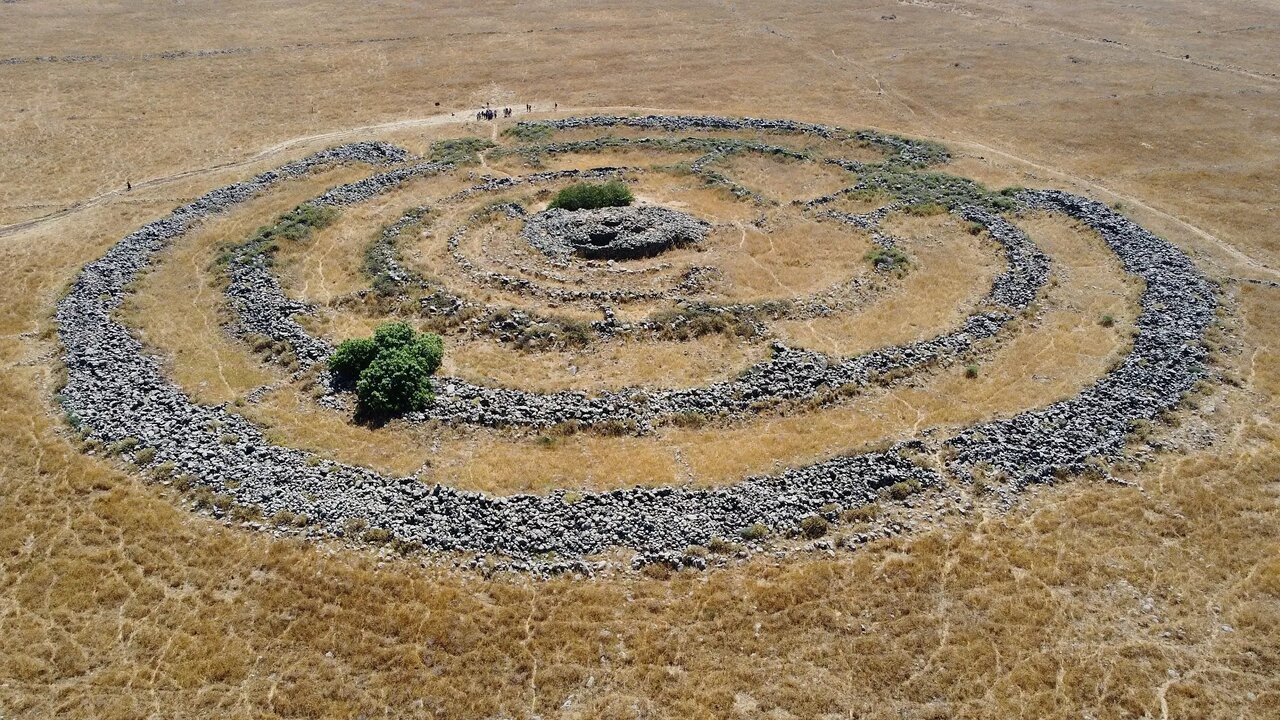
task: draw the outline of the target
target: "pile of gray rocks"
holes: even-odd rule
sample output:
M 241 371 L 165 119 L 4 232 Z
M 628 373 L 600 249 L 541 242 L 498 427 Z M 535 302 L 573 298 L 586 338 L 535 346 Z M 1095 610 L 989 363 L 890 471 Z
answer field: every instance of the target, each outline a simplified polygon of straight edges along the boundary
M 668 250 L 696 243 L 704 239 L 710 228 L 709 223 L 674 209 L 650 205 L 574 210 L 552 208 L 532 215 L 525 222 L 521 234 L 531 245 L 551 258 L 562 259 L 574 255 L 590 259 L 626 260 L 652 257 Z

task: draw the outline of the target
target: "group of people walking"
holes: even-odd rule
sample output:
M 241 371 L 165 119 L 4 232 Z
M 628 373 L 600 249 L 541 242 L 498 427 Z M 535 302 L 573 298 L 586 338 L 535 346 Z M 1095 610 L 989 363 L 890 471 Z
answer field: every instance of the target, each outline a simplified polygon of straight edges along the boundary
M 500 113 L 503 118 L 509 118 L 513 115 L 514 111 L 511 107 L 505 107 L 500 110 L 492 108 L 486 107 L 477 112 L 476 116 L 476 120 L 480 121 L 485 120 L 491 121 L 496 119 Z M 525 104 L 525 112 L 532 112 L 532 104 Z M 558 102 L 555 107 L 558 109 Z

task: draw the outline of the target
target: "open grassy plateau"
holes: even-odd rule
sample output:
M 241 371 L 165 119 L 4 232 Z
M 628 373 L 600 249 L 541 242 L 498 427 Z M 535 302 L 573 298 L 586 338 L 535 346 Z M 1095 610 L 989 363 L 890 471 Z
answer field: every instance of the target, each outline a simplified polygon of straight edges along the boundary
M 63 2 L 8 0 L 0 5 L 0 529 L 0 718 L 1161 718 L 1280 718 L 1280 53 L 1280 8 L 1265 2 L 701 2 L 601 3 Z M 392 416 L 368 412 L 365 388 L 329 368 L 334 347 L 394 322 L 443 339 L 430 399 Z M 608 207 L 560 207 L 590 194 Z

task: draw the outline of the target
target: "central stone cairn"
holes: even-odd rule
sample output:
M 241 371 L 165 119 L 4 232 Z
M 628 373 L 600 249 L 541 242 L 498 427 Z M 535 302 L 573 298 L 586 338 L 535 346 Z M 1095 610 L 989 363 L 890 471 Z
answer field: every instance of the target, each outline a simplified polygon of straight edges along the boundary
M 625 260 L 652 257 L 670 249 L 696 243 L 705 238 L 710 228 L 709 223 L 673 209 L 649 205 L 572 210 L 553 208 L 532 215 L 526 221 L 521 234 L 529 243 L 552 259 L 563 260 L 572 255 L 588 259 Z

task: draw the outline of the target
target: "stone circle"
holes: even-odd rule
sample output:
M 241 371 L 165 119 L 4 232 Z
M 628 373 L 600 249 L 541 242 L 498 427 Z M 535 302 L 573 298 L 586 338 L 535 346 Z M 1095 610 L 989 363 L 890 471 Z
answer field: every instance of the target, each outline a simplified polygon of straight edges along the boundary
M 846 192 L 874 189 L 894 196 L 893 204 L 861 216 L 827 209 L 842 193 L 797 203 L 818 220 L 869 231 L 875 244 L 892 249 L 896 241 L 880 228 L 886 214 L 905 204 L 931 202 L 984 230 L 1000 248 L 1005 268 L 993 281 L 980 307 L 947 332 L 921 341 L 840 358 L 772 342 L 772 357 L 748 367 L 734 379 L 692 388 L 542 393 L 439 378 L 437 403 L 407 421 L 486 426 L 627 423 L 636 432 L 650 432 L 665 419 L 691 412 L 733 418 L 758 412 L 762 403 L 819 401 L 841 387 L 862 387 L 889 373 L 908 375 L 959 361 L 981 343 L 993 343 L 1038 298 L 1050 274 L 1050 260 L 1017 225 L 1017 213 L 1036 209 L 1071 218 L 1096 231 L 1130 275 L 1144 283 L 1132 348 L 1121 362 L 1073 397 L 941 436 L 921 435 L 876 451 L 849 454 L 716 488 L 655 487 L 596 492 L 496 496 L 427 483 L 415 476 L 392 477 L 272 442 L 252 423 L 225 407 L 196 403 L 114 315 L 135 278 L 201 221 L 271 190 L 285 181 L 337 164 L 363 164 L 384 169 L 319 195 L 312 204 L 348 208 L 425 176 L 461 171 L 450 164 L 425 162 L 394 146 L 376 142 L 337 146 L 204 195 L 122 238 L 101 258 L 86 265 L 57 306 L 56 323 L 68 377 L 58 400 L 86 439 L 125 446 L 122 454 L 150 467 L 165 465 L 266 518 L 284 513 L 307 520 L 298 532 L 315 537 L 347 537 L 353 520 L 426 550 L 503 555 L 511 567 L 590 570 L 597 554 L 628 547 L 638 562 L 702 565 L 683 548 L 737 535 L 754 523 L 781 530 L 797 528 L 805 518 L 872 502 L 897 483 L 936 487 L 953 478 L 971 482 L 979 465 L 1000 470 L 1010 492 L 1085 470 L 1091 461 L 1121 459 L 1133 424 L 1157 418 L 1209 374 L 1204 338 L 1218 307 L 1214 288 L 1182 251 L 1101 203 L 1057 190 L 1024 190 L 998 196 L 962 179 L 915 173 L 948 157 L 942 146 L 876 133 L 780 120 L 658 115 L 573 118 L 535 123 L 551 130 L 622 128 L 670 133 L 745 130 L 861 143 L 884 152 L 884 163 L 825 158 L 820 162 L 854 171 L 858 179 Z M 312 308 L 287 296 L 266 252 L 241 245 L 228 255 L 226 295 L 233 333 L 289 343 L 301 368 L 320 370 L 334 343 L 309 333 L 296 318 Z M 569 229 L 590 240 L 592 224 L 615 215 L 639 229 L 610 239 L 624 255 L 662 238 L 638 240 L 659 225 L 665 242 L 707 231 L 704 221 L 645 205 L 568 224 L 559 213 L 524 214 L 522 207 L 494 207 L 503 218 L 524 221 L 530 243 L 545 255 L 553 240 L 576 250 Z M 391 289 L 419 286 L 424 307 L 448 313 L 478 301 L 428 283 L 402 266 L 394 247 L 399 234 L 427 216 L 434 199 L 385 227 L 367 262 Z M 605 304 L 599 332 L 623 327 L 607 305 L 637 300 L 623 292 L 576 289 L 484 269 L 462 254 L 463 231 L 447 240 L 465 277 L 563 301 Z M 713 159 L 737 153 L 777 153 L 766 144 L 699 136 L 665 142 L 706 152 L 689 170 L 745 202 L 768 208 L 769 199 L 714 170 Z M 516 178 L 488 177 L 444 203 L 487 197 L 516 187 L 635 171 L 603 166 L 585 171 L 549 171 Z M 686 278 L 654 296 L 691 303 L 701 285 Z M 585 271 L 610 278 L 620 270 L 587 255 Z M 525 154 L 554 154 L 577 142 L 521 148 Z M 801 298 L 796 312 L 814 312 L 820 300 Z M 946 459 L 941 466 L 917 459 L 930 454 Z M 744 312 L 730 303 L 706 312 Z M 341 405 L 337 388 L 321 404 Z M 616 147 L 621 138 L 599 140 L 600 147 Z

